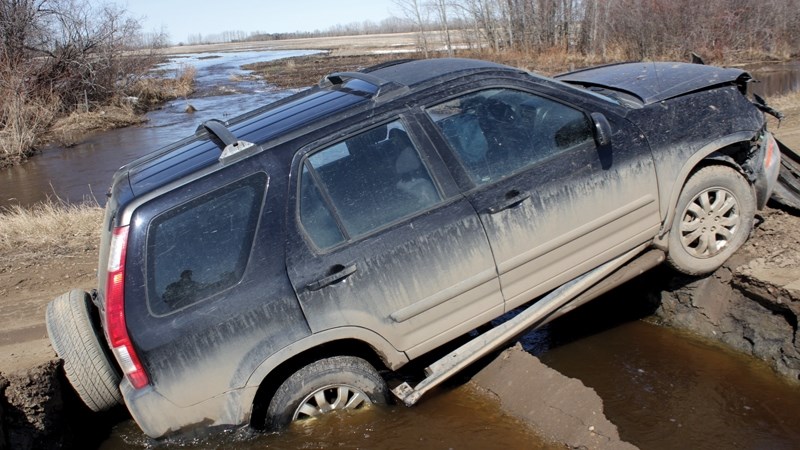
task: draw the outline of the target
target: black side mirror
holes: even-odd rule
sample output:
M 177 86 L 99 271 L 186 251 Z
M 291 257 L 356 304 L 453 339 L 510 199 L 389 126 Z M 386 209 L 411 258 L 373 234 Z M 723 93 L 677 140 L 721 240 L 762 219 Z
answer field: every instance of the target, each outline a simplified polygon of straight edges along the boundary
M 594 112 L 591 115 L 594 127 L 593 131 L 594 133 L 594 138 L 599 148 L 600 147 L 605 147 L 611 144 L 612 131 L 611 126 L 606 117 L 602 113 Z

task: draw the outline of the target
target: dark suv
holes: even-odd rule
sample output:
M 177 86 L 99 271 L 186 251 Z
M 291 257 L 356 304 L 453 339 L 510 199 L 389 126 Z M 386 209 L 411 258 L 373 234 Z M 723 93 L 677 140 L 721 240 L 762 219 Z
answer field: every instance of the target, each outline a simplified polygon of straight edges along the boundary
M 614 261 L 621 262 L 566 299 L 523 325 L 536 326 L 574 307 L 577 293 L 583 302 L 626 277 L 613 275 L 617 268 L 646 254 L 652 255 L 645 269 L 665 258 L 677 270 L 698 275 L 714 271 L 749 237 L 755 210 L 765 205 L 777 177 L 781 156 L 760 109 L 769 109 L 746 98 L 747 72 L 681 63 L 635 63 L 594 68 L 551 79 L 488 62 L 458 59 L 393 62 L 354 73 L 331 74 L 315 87 L 226 122 L 210 121 L 198 127 L 196 134 L 124 166 L 114 177 L 103 226 L 98 289 L 90 293 L 75 290 L 52 301 L 47 310 L 48 333 L 73 385 L 90 408 L 101 411 L 123 401 L 146 434 L 157 437 L 199 426 L 282 426 L 295 419 L 388 400 L 388 388 L 378 371 L 390 371 L 528 302 L 540 310 L 561 286 Z

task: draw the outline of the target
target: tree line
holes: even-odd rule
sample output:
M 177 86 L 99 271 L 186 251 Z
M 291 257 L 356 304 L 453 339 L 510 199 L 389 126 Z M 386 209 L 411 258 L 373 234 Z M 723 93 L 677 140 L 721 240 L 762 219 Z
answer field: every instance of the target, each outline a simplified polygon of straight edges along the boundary
M 555 49 L 608 59 L 636 59 L 683 57 L 693 50 L 717 58 L 735 58 L 751 54 L 790 57 L 800 54 L 800 0 L 490 0 L 393 0 L 405 18 L 414 23 L 418 34 L 423 35 L 434 29 L 443 32 L 443 42 L 435 42 L 451 50 L 452 35 L 457 35 L 470 45 L 495 51 L 509 50 L 527 52 L 538 52 Z
M 592 56 L 602 60 L 632 59 L 682 58 L 694 51 L 718 60 L 753 56 L 792 57 L 800 54 L 800 0 L 460 0 L 393 0 L 395 15 L 379 21 L 366 21 L 335 25 L 325 30 L 303 31 L 284 33 L 229 31 L 209 35 L 195 34 L 188 36 L 187 44 L 290 39 L 299 38 L 407 32 L 417 32 L 420 50 L 424 53 L 443 47 L 450 54 L 460 47 L 498 52 L 509 51 L 532 52 L 555 51 Z

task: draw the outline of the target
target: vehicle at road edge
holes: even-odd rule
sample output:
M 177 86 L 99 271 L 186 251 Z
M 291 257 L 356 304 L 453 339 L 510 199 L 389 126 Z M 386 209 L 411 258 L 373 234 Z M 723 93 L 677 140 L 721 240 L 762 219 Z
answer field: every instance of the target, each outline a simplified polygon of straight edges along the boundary
M 194 135 L 123 166 L 114 176 L 103 221 L 97 290 L 72 290 L 49 303 L 47 311 L 48 334 L 73 386 L 89 407 L 98 412 L 123 402 L 145 434 L 155 438 L 207 427 L 281 428 L 294 420 L 390 401 L 385 375 L 475 329 L 472 341 L 429 367 L 428 378 L 414 388 L 404 384 L 393 391 L 407 404 L 413 404 L 428 388 L 524 330 L 539 326 L 665 260 L 679 272 L 700 276 L 714 271 L 745 242 L 753 226 L 755 212 L 766 206 L 782 165 L 779 145 L 767 129 L 764 113 L 776 113 L 746 91 L 750 77 L 745 71 L 684 63 L 650 62 L 607 65 L 548 78 L 489 62 L 463 59 L 398 60 L 356 72 L 333 73 L 314 87 L 224 122 L 210 119 Z M 485 331 L 487 322 L 524 305 L 530 306 L 507 326 Z

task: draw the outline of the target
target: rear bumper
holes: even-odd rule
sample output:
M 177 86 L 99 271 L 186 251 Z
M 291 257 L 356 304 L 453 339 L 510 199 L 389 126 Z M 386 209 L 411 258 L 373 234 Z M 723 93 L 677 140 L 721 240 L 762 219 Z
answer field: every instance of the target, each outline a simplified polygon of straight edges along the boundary
M 242 407 L 242 398 L 253 398 L 258 386 L 233 390 L 191 406 L 183 407 L 176 405 L 157 392 L 151 385 L 141 389 L 134 389 L 127 379 L 123 379 L 120 388 L 127 407 L 134 419 L 145 434 L 153 438 L 159 438 L 176 434 L 185 434 L 195 432 L 206 434 L 209 428 L 232 428 L 247 424 L 250 419 L 251 409 Z

